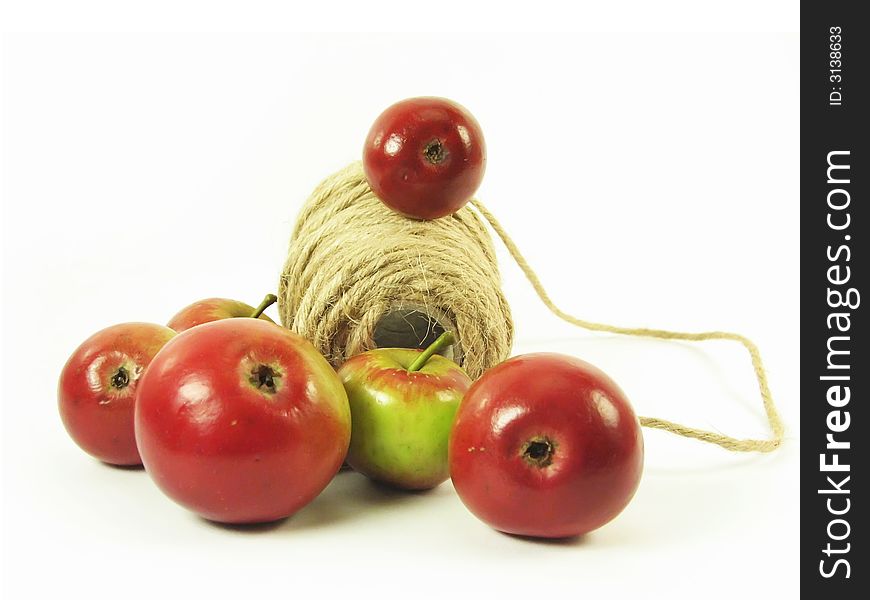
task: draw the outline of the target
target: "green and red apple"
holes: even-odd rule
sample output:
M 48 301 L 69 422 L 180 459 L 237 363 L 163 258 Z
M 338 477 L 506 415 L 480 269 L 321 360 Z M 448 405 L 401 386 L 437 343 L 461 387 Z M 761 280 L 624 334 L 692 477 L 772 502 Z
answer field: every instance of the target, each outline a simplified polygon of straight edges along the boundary
M 224 298 L 210 298 L 197 301 L 180 310 L 167 324 L 169 328 L 177 332 L 181 332 L 201 324 L 229 318 L 239 318 L 243 317 L 256 318 L 270 322 L 275 322 L 262 312 L 269 306 L 277 301 L 277 297 L 272 294 L 268 294 L 257 308 L 240 301 Z
M 459 365 L 435 353 L 453 342 L 453 334 L 446 332 L 424 351 L 418 349 L 388 348 L 375 349 L 353 357 L 342 365 L 338 371 L 348 396 L 351 412 L 352 431 L 347 460 L 351 467 L 372 479 L 408 490 L 431 489 L 449 478 L 448 443 L 451 427 L 460 402 L 472 381 Z

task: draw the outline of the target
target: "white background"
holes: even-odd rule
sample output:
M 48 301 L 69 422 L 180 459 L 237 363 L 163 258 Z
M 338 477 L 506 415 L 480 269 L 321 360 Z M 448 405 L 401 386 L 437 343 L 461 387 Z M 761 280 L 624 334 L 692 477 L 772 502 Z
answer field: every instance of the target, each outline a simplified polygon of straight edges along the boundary
M 697 27 L 706 33 L 662 33 L 669 23 L 651 24 L 651 33 L 432 35 L 142 34 L 6 35 L 3 42 L 2 223 L 2 586 L 7 598 L 306 597 L 341 590 L 355 597 L 585 597 L 597 592 L 613 597 L 790 597 L 797 596 L 799 392 L 798 34 L 794 33 L 722 33 L 711 30 L 715 13 Z M 759 343 L 787 429 L 787 443 L 773 455 L 739 455 L 660 432 L 646 431 L 646 468 L 638 494 L 620 518 L 583 539 L 551 543 L 520 540 L 492 531 L 467 512 L 448 483 L 427 494 L 390 493 L 353 473 L 343 473 L 309 506 L 281 524 L 251 529 L 225 528 L 207 523 L 164 498 L 143 471 L 105 467 L 81 453 L 65 434 L 56 412 L 56 379 L 67 356 L 86 336 L 111 323 L 134 320 L 165 322 L 176 310 L 199 297 L 226 296 L 254 303 L 275 287 L 295 214 L 317 181 L 358 157 L 369 124 L 388 103 L 411 95 L 443 95 L 464 103 L 482 123 L 489 149 L 488 171 L 478 195 L 502 221 L 559 305 L 580 317 L 630 326 L 738 330 Z M 515 353 L 544 349 L 575 354 L 604 368 L 627 392 L 637 411 L 739 436 L 768 435 L 749 361 L 741 347 L 727 343 L 683 344 L 588 334 L 550 316 L 498 242 L 503 282 L 518 326 Z

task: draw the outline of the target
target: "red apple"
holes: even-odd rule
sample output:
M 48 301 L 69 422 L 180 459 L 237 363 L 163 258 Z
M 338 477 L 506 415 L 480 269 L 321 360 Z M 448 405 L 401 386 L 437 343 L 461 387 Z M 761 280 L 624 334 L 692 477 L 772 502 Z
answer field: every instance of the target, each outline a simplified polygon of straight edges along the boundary
M 432 97 L 420 97 L 403 100 L 387 108 L 376 120 L 369 132 L 363 150 L 363 167 L 368 183 L 375 194 L 386 206 L 403 215 L 417 219 L 436 219 L 455 213 L 470 200 L 482 181 L 486 163 L 486 149 L 483 134 L 477 121 L 467 109 L 449 99 Z
M 194 327 L 178 335 L 155 357 L 140 384 L 135 420 L 136 437 L 147 472 L 170 498 L 210 520 L 227 523 L 252 523 L 276 520 L 291 515 L 316 497 L 338 471 L 346 454 L 350 437 L 350 414 L 346 393 L 333 369 L 308 341 L 280 326 L 255 319 L 243 318 L 221 320 Z
M 640 481 L 643 463 L 643 441 L 639 421 L 621 389 L 604 373 L 589 363 L 569 356 L 542 353 L 514 357 L 487 371 L 469 390 L 458 411 L 449 446 L 451 476 L 457 493 L 472 513 L 496 529 L 512 534 L 550 538 L 578 536 L 604 525 L 620 513 L 633 496 Z
M 449 434 L 457 408 L 471 381 L 459 365 L 435 352 L 452 343 L 452 333 L 446 332 L 425 350 L 397 348 L 378 348 L 353 357 L 342 365 L 338 372 L 348 394 L 352 417 L 352 434 L 347 460 L 354 469 L 373 479 L 404 489 L 429 489 L 445 481 L 449 475 L 447 448 Z
M 134 436 L 134 406 L 141 377 L 154 356 L 176 333 L 170 329 L 160 325 L 148 323 L 124 323 L 101 330 L 82 343 L 73 353 L 62 370 L 58 390 L 58 405 L 62 420 L 70 436 L 83 450 L 102 461 L 118 465 L 137 465 L 141 463 Z
M 274 321 L 262 312 L 278 299 L 274 294 L 268 294 L 257 308 L 240 301 L 223 298 L 211 298 L 197 301 L 180 310 L 166 325 L 177 332 L 184 331 L 198 325 L 205 323 L 223 319 L 244 317 L 257 318 L 270 322 Z

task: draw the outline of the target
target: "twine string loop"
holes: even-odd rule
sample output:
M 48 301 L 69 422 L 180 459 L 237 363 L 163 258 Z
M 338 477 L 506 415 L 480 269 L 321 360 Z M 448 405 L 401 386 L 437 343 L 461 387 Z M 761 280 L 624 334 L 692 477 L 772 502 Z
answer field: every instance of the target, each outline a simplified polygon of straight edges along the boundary
M 767 377 L 758 348 L 749 338 L 732 332 L 716 331 L 691 333 L 647 328 L 631 328 L 593 322 L 577 318 L 563 311 L 552 301 L 535 272 L 523 256 L 515 243 L 492 213 L 477 199 L 471 201 L 475 208 L 486 220 L 502 241 L 514 260 L 523 272 L 542 301 L 552 313 L 561 319 L 576 326 L 589 330 L 632 336 L 646 337 L 670 340 L 702 341 L 709 340 L 731 340 L 742 344 L 749 354 L 768 422 L 773 435 L 772 439 L 742 439 L 684 425 L 655 417 L 639 417 L 642 426 L 667 431 L 678 435 L 718 445 L 731 451 L 744 452 L 771 452 L 781 445 L 784 433 L 784 427 L 770 391 Z

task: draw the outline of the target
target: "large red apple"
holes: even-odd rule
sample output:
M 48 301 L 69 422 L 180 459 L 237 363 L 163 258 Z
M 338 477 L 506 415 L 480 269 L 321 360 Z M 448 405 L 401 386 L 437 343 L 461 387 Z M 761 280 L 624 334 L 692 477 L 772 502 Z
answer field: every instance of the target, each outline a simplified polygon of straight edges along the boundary
M 101 461 L 118 465 L 137 465 L 141 463 L 134 436 L 134 406 L 141 377 L 154 356 L 176 333 L 170 329 L 157 324 L 133 322 L 111 326 L 98 332 L 83 342 L 71 355 L 61 373 L 58 389 L 58 406 L 63 423 L 73 440 L 84 450 Z
M 140 385 L 135 418 L 136 437 L 146 470 L 169 497 L 207 519 L 228 523 L 250 523 L 271 521 L 291 515 L 318 495 L 339 469 L 347 451 L 350 435 L 350 415 L 346 393 L 333 369 L 308 341 L 280 326 L 255 319 L 242 318 L 221 320 L 194 327 L 178 335 L 155 357 Z
M 167 324 L 168 327 L 178 332 L 184 331 L 198 325 L 222 319 L 247 317 L 252 318 L 258 318 L 271 323 L 272 319 L 262 312 L 278 299 L 274 294 L 268 294 L 257 308 L 243 302 L 225 298 L 210 298 L 197 301 L 180 310 Z
M 639 422 L 622 390 L 604 373 L 589 363 L 569 356 L 542 353 L 514 357 L 487 371 L 469 390 L 458 410 L 449 446 L 451 476 L 457 493 L 472 513 L 496 529 L 512 534 L 550 538 L 582 535 L 603 525 L 619 514 L 633 497 L 640 480 L 643 463 L 643 442 Z
M 444 98 L 430 97 L 408 98 L 394 104 L 380 115 L 370 129 L 363 150 L 363 168 L 371 189 L 384 204 L 396 212 L 415 219 L 435 219 L 452 214 L 461 208 L 470 200 L 482 181 L 486 163 L 486 147 L 480 125 L 469 111 L 455 102 Z

